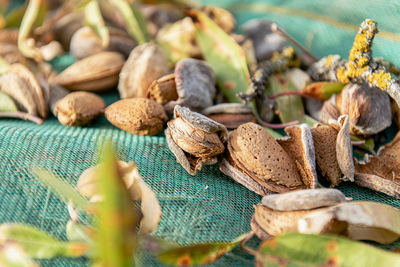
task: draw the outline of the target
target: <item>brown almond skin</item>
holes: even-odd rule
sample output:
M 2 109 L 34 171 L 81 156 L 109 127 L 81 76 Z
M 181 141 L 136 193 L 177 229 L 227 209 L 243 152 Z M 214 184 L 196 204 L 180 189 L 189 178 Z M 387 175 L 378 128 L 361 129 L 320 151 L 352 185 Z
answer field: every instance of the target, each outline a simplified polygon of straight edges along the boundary
M 142 98 L 132 98 L 118 101 L 107 107 L 105 111 L 105 115 L 109 122 L 121 129 L 130 133 L 140 135 L 157 135 L 163 128 L 164 123 L 168 118 L 162 106 L 153 100 Z
M 247 123 L 240 126 L 229 135 L 228 142 L 229 161 L 234 166 L 252 178 L 257 182 L 269 190 L 280 193 L 302 188 L 305 188 L 295 164 L 292 159 L 287 153 L 269 133 L 262 127 L 254 123 Z
M 95 94 L 87 92 L 73 92 L 58 101 L 55 108 L 57 112 L 57 117 L 61 124 L 69 126 L 81 126 L 89 124 L 93 120 L 102 114 L 105 108 L 105 104 L 101 97 L 100 97 Z
M 148 89 L 147 92 L 146 98 L 152 99 L 156 101 L 158 103 L 162 105 L 166 104 L 167 102 L 178 99 L 178 95 L 177 93 L 175 79 L 175 75 L 173 74 L 168 74 L 152 82 L 152 83 Z

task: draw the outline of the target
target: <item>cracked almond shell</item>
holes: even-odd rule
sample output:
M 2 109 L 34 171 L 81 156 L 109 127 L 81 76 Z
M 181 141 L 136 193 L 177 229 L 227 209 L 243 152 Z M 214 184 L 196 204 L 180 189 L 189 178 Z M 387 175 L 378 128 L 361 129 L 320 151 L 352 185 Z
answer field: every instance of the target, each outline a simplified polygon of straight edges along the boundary
M 82 126 L 88 124 L 104 112 L 105 104 L 101 97 L 89 92 L 73 92 L 62 98 L 57 102 L 55 108 L 57 113 L 57 117 L 61 124 L 69 126 Z
M 258 194 L 263 195 L 273 192 L 283 193 L 293 190 L 307 188 L 300 175 L 295 162 L 277 141 L 262 127 L 254 123 L 247 123 L 240 126 L 229 134 L 228 141 L 226 159 L 220 162 L 220 170 L 237 181 Z
M 83 91 L 103 91 L 115 87 L 118 82 L 118 75 L 125 61 L 121 54 L 114 52 L 103 51 L 80 60 L 70 66 L 55 77 L 52 81 L 52 83 L 58 84 L 70 90 Z
M 386 194 L 394 197 L 400 199 L 400 133 L 397 133 L 394 139 L 389 143 L 380 148 L 376 156 L 371 156 L 367 155 L 363 161 L 360 161 L 355 164 L 355 183 L 360 186 L 366 187 Z
M 167 58 L 161 49 L 157 45 L 153 44 L 145 43 L 134 48 L 131 52 L 119 75 L 119 79 L 118 88 L 121 98 L 146 97 L 147 94 L 147 90 L 153 81 L 167 74 L 169 70 Z
M 173 74 L 168 74 L 152 82 L 152 83 L 148 89 L 147 92 L 146 98 L 152 99 L 156 101 L 158 103 L 162 105 L 163 105 L 170 101 L 178 99 L 178 95 L 177 93 L 175 79 L 175 75 Z
M 157 135 L 163 128 L 164 123 L 168 118 L 162 106 L 153 100 L 142 98 L 133 98 L 129 99 L 125 99 L 117 101 L 106 108 L 105 113 L 107 120 L 115 126 L 130 133 L 140 135 Z
M 177 105 L 174 110 L 174 119 L 168 122 L 168 128 L 165 132 L 167 138 L 167 142 L 170 149 L 174 154 L 178 162 L 187 170 L 189 174 L 194 175 L 199 171 L 200 171 L 203 165 L 214 164 L 218 161 L 215 156 L 224 152 L 225 148 L 223 143 L 226 141 L 227 135 L 227 131 L 224 126 L 198 113 L 189 110 L 191 109 Z

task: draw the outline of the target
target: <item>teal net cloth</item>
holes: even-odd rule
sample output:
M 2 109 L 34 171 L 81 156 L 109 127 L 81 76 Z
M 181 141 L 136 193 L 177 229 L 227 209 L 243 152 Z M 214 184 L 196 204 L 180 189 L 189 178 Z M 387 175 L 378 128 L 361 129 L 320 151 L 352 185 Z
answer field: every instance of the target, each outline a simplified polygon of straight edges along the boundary
M 209 241 L 230 241 L 239 235 L 250 230 L 249 224 L 253 211 L 253 206 L 259 202 L 260 197 L 221 173 L 216 165 L 206 167 L 195 176 L 189 175 L 176 161 L 173 155 L 169 150 L 163 135 L 151 137 L 133 135 L 118 129 L 109 124 L 104 117 L 89 127 L 67 127 L 60 124 L 53 116 L 40 126 L 20 120 L 4 119 L 0 120 L 0 223 L 9 222 L 21 222 L 33 225 L 65 240 L 65 225 L 69 218 L 66 206 L 61 200 L 34 178 L 31 172 L 31 167 L 43 167 L 52 171 L 73 185 L 84 170 L 95 165 L 98 157 L 97 150 L 99 143 L 106 138 L 111 139 L 117 150 L 119 159 L 126 161 L 134 160 L 145 180 L 155 192 L 162 207 L 162 220 L 154 235 L 183 245 Z M 237 1 L 217 1 L 221 6 L 231 8 L 238 20 L 239 25 L 252 18 L 263 17 L 277 22 L 299 41 L 310 48 L 313 54 L 319 57 L 335 52 L 346 58 L 359 24 L 365 18 L 371 18 L 377 21 L 383 34 L 378 34 L 373 49 L 375 56 L 382 56 L 399 65 L 400 58 L 396 52 L 400 51 L 399 38 L 400 21 L 397 17 L 400 3 L 387 1 L 287 1 Z M 338 188 L 348 196 L 358 200 L 372 200 L 384 203 L 400 208 L 400 201 L 386 195 L 343 182 Z M 252 258 L 238 248 L 221 258 L 213 266 L 253 266 Z M 58 258 L 60 259 L 39 261 L 43 266 L 77 266 L 89 264 L 85 258 L 75 259 Z M 147 255 L 140 255 L 144 266 L 153 266 L 158 264 L 155 260 Z M 102 95 L 108 104 L 119 100 L 116 92 Z M 400 241 L 383 247 L 389 249 L 400 248 Z M 60 69 L 69 57 L 55 63 Z M 214 1 L 203 1 L 212 4 Z

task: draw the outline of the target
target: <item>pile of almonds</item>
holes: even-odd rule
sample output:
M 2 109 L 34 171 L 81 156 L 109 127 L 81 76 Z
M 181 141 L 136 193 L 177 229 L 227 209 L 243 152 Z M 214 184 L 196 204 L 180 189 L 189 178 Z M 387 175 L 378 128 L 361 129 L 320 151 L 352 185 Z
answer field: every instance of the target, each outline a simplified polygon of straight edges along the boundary
M 235 20 L 229 12 L 220 8 L 209 6 L 199 10 L 245 55 L 251 75 L 248 86 L 238 96 L 244 101 L 231 101 L 221 88 L 221 75 L 206 58 L 196 36 L 196 19 L 184 12 L 187 7 L 174 9 L 167 5 L 138 5 L 147 22 L 147 28 L 153 41 L 145 42 L 134 39 L 121 20 L 121 14 L 105 14 L 109 37 L 108 45 L 104 47 L 100 38 L 91 27 L 85 26 L 83 13 L 67 13 L 60 17 L 50 17 L 46 22 L 52 30 L 46 34 L 32 34 L 32 39 L 45 60 L 35 60 L 24 55 L 18 48 L 18 29 L 4 29 L 0 31 L 0 55 L 1 59 L 0 98 L 8 101 L 0 106 L 0 115 L 47 118 L 50 110 L 61 124 L 69 126 L 87 126 L 103 114 L 112 125 L 133 134 L 154 136 L 164 132 L 168 146 L 179 164 L 191 175 L 196 175 L 206 165 L 217 164 L 222 172 L 250 190 L 265 197 L 256 208 L 251 226 L 260 238 L 291 231 L 307 233 L 342 233 L 356 239 L 366 239 L 355 230 L 354 217 L 348 214 L 350 205 L 344 195 L 334 189 L 315 189 L 322 186 L 333 187 L 346 180 L 400 199 L 400 134 L 372 155 L 365 152 L 364 141 L 372 137 L 375 141 L 383 137 L 382 131 L 400 120 L 398 104 L 391 87 L 385 91 L 381 90 L 385 85 L 374 79 L 374 71 L 393 72 L 396 68 L 386 68 L 388 62 L 372 58 L 370 51 L 375 28 L 369 19 L 362 24 L 357 38 L 348 61 L 341 60 L 339 56 L 331 56 L 318 60 L 299 55 L 290 47 L 286 47 L 285 32 L 270 21 L 259 19 L 253 20 L 244 25 L 244 35 L 234 34 Z M 268 80 L 277 73 L 285 74 L 296 73 L 291 82 L 298 87 L 297 99 L 305 102 L 307 123 L 291 123 L 284 120 L 283 109 L 268 90 Z M 319 82 L 322 89 L 330 83 L 341 83 L 343 89 L 327 96 L 319 91 L 310 97 L 304 89 L 312 82 Z M 76 62 L 57 74 L 47 62 L 65 52 L 75 57 Z M 107 106 L 101 97 L 103 93 L 117 89 L 121 99 Z M 358 46 L 369 60 L 367 65 L 353 55 Z M 352 67 L 357 70 L 368 68 L 369 73 L 358 76 L 350 71 Z M 367 239 L 392 243 L 392 238 L 381 241 L 372 233 Z M 280 136 L 270 128 L 284 128 L 285 136 Z M 362 159 L 352 156 L 355 149 L 363 151 Z M 355 209 L 371 204 L 353 203 Z M 277 125 L 278 116 L 283 124 Z M 397 80 L 392 80 L 392 85 L 396 86 Z M 322 217 L 330 220 L 317 221 Z M 364 41 L 363 36 L 372 36 Z M 280 96 L 287 99 L 293 96 Z M 233 84 L 225 83 L 227 88 Z

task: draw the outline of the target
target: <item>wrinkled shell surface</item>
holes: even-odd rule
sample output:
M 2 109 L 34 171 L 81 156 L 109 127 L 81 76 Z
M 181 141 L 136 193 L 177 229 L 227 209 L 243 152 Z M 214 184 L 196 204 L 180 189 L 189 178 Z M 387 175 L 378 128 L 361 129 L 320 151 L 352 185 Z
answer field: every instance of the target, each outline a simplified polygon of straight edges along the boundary
M 57 113 L 57 117 L 61 124 L 71 126 L 81 126 L 89 124 L 93 120 L 102 114 L 105 108 L 105 104 L 101 97 L 100 97 L 95 94 L 87 92 L 73 92 L 58 101 L 55 108 Z
M 341 114 L 349 114 L 350 132 L 355 135 L 366 136 L 378 133 L 391 125 L 392 117 L 390 99 L 387 93 L 377 88 L 370 87 L 366 85 L 352 84 L 348 84 L 336 98 L 336 105 Z
M 305 188 L 298 171 L 295 163 L 287 153 L 269 133 L 265 129 L 258 125 L 253 123 L 247 123 L 240 126 L 229 134 L 228 143 L 228 159 L 230 163 L 248 176 L 267 189 L 271 191 L 281 193 L 296 189 Z
M 118 101 L 107 107 L 105 113 L 107 119 L 115 126 L 130 133 L 140 135 L 157 135 L 163 128 L 164 122 L 168 119 L 162 106 L 153 100 L 142 98 L 133 98 L 131 99 L 126 99 Z
M 138 46 L 132 50 L 128 58 L 121 71 L 119 78 L 118 88 L 121 98 L 125 99 L 135 97 L 146 97 L 147 93 L 147 90 L 153 81 L 168 73 L 168 62 L 165 55 L 157 45 L 147 43 Z
M 196 59 L 188 58 L 179 61 L 175 67 L 175 79 L 177 92 L 179 97 L 178 100 L 169 102 L 164 106 L 167 112 L 171 113 L 174 107 L 178 105 L 189 107 L 191 110 L 199 112 L 205 108 L 212 106 L 214 96 L 216 92 L 215 85 L 215 76 L 212 70 L 206 62 Z
M 118 75 L 125 61 L 121 54 L 114 52 L 108 52 L 104 51 L 85 58 L 73 64 L 56 76 L 52 82 L 60 85 L 71 90 L 86 91 L 103 91 L 115 87 L 118 82 Z

